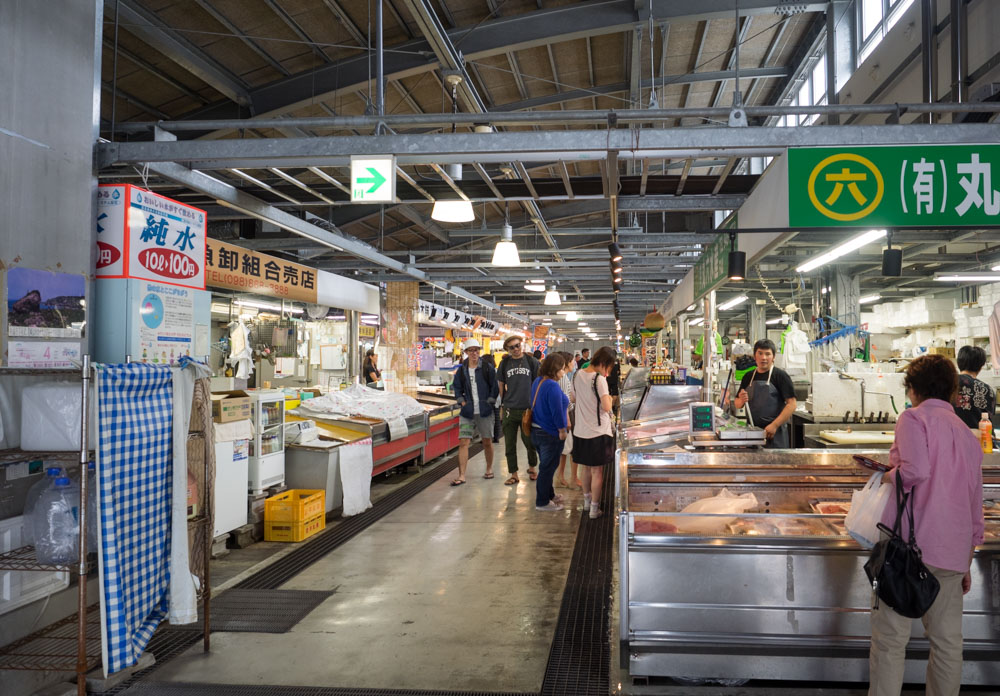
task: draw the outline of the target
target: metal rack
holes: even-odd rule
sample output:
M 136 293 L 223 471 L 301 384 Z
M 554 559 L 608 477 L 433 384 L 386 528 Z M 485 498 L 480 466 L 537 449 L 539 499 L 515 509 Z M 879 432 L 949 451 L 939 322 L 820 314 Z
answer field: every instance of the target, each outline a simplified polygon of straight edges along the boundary
M 86 673 L 99 664 L 101 659 L 99 612 L 87 612 L 87 576 L 91 565 L 88 561 L 86 545 L 88 474 L 89 449 L 88 445 L 91 371 L 90 355 L 84 355 L 80 370 L 0 368 L 0 376 L 80 376 L 82 395 L 80 446 L 79 452 L 28 453 L 17 450 L 0 451 L 0 463 L 8 463 L 52 455 L 50 459 L 76 460 L 80 468 L 81 503 L 79 509 L 79 557 L 76 565 L 47 565 L 33 561 L 34 547 L 28 546 L 0 555 L 0 569 L 22 571 L 67 571 L 77 573 L 78 612 L 41 630 L 0 649 L 0 669 L 17 670 L 76 671 L 78 696 L 86 696 Z M 93 620 L 88 620 L 88 613 L 95 615 Z M 71 628 L 74 623 L 76 628 L 75 637 Z
M 78 612 L 0 648 L 0 670 L 76 671 L 78 696 L 86 695 L 86 674 L 100 664 L 102 648 L 99 603 L 88 607 L 86 595 L 87 575 L 97 561 L 89 559 L 86 546 L 88 462 L 92 454 L 88 445 L 92 367 L 89 356 L 85 354 L 80 370 L 0 368 L 0 376 L 79 376 L 82 380 L 81 446 L 79 452 L 27 452 L 18 449 L 0 450 L 0 466 L 29 459 L 43 459 L 75 462 L 80 468 L 81 498 L 79 510 L 80 539 L 78 564 L 56 565 L 40 564 L 35 559 L 34 546 L 25 546 L 0 555 L 0 570 L 29 571 L 59 571 L 76 573 L 78 586 Z M 210 495 L 212 484 L 206 470 L 205 512 L 188 521 L 189 536 L 195 540 L 192 548 L 201 548 L 200 568 L 192 562 L 192 570 L 202 576 L 199 596 L 202 602 L 204 651 L 209 651 L 210 619 L 210 598 L 209 569 L 212 520 Z M 200 409 L 206 428 L 211 426 L 211 408 L 207 403 Z M 208 391 L 206 387 L 199 390 L 205 400 Z M 206 431 L 206 443 L 211 439 L 210 432 Z

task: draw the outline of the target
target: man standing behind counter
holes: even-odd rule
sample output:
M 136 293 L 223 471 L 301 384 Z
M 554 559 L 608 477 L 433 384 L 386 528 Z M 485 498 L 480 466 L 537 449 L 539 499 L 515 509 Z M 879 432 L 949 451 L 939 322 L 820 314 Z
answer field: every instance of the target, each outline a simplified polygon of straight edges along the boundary
M 738 409 L 747 404 L 754 426 L 764 428 L 768 441 L 767 448 L 790 448 L 790 436 L 787 424 L 797 406 L 792 380 L 786 372 L 773 366 L 776 349 L 775 343 L 768 339 L 761 339 L 754 344 L 755 370 L 744 375 L 732 404 Z
M 523 353 L 523 339 L 515 334 L 505 337 L 503 346 L 507 353 L 498 366 L 497 377 L 502 408 L 502 426 L 505 442 L 505 455 L 510 476 L 505 482 L 506 486 L 519 483 L 517 457 L 517 439 L 519 434 L 527 449 L 529 479 L 536 480 L 538 456 L 530 438 L 521 433 L 521 423 L 524 412 L 530 407 L 530 391 L 532 383 L 538 375 L 540 364 L 532 355 Z

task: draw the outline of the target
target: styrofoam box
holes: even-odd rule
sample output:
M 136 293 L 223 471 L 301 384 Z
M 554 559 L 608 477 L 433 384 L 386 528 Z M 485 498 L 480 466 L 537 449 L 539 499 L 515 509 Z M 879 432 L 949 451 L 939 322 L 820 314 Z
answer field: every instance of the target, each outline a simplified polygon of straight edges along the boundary
M 56 592 L 67 588 L 69 584 L 69 572 L 53 572 L 0 570 L 0 615 L 16 608 L 46 597 Z M 22 535 L 24 516 L 17 516 L 0 521 L 0 553 L 5 553 L 23 546 Z

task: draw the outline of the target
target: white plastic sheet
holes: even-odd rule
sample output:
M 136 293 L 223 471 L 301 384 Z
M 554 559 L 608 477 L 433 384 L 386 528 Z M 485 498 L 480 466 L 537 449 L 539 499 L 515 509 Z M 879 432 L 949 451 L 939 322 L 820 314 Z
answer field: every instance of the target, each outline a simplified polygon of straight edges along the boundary
M 702 513 L 713 515 L 712 517 L 681 517 L 669 519 L 670 523 L 676 525 L 680 531 L 689 533 L 706 534 L 718 533 L 724 530 L 727 525 L 735 521 L 736 517 L 724 517 L 720 515 L 737 515 L 758 507 L 758 501 L 752 492 L 741 495 L 736 495 L 724 488 L 715 496 L 700 499 L 685 507 L 681 512 L 686 514 L 695 513 Z
M 425 412 L 423 406 L 413 398 L 401 393 L 379 391 L 359 384 L 354 384 L 344 390 L 332 391 L 325 395 L 303 401 L 297 409 L 297 413 L 305 418 L 335 415 L 360 416 L 388 421 L 398 417 L 405 418 Z
M 343 491 L 343 506 L 342 515 L 345 517 L 359 514 L 372 507 L 370 496 L 370 487 L 373 468 L 372 438 L 366 438 L 343 444 L 340 448 L 339 455 L 339 466 Z

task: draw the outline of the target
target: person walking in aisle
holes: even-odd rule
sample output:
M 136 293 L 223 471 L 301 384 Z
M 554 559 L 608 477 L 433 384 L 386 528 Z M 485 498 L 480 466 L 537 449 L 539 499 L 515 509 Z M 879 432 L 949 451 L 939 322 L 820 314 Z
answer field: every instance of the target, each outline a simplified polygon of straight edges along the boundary
M 562 511 L 561 497 L 556 496 L 553 487 L 553 479 L 568 431 L 567 413 L 569 400 L 559 387 L 558 381 L 565 367 L 565 359 L 560 353 L 552 353 L 541 364 L 538 377 L 531 386 L 531 411 L 532 415 L 531 438 L 538 452 L 540 462 L 536 485 L 536 511 Z
M 521 432 L 521 423 L 524 412 L 530 406 L 530 389 L 539 372 L 539 363 L 533 356 L 524 353 L 522 337 L 515 335 L 510 335 L 505 338 L 503 345 L 508 354 L 502 359 L 497 371 L 497 377 L 502 408 L 501 420 L 505 444 L 505 454 L 509 476 L 504 485 L 515 485 L 519 483 L 517 453 L 517 441 L 519 434 L 527 450 L 529 479 L 537 479 L 537 470 L 538 456 L 530 438 Z
M 615 351 L 609 347 L 603 347 L 597 350 L 588 367 L 577 372 L 574 381 L 573 389 L 576 400 L 574 412 L 574 438 L 573 460 L 585 468 L 582 478 L 585 504 L 589 509 L 589 515 L 592 520 L 604 514 L 600 508 L 605 464 L 613 463 L 614 449 L 612 414 L 612 398 L 609 392 L 607 379 L 616 361 Z
M 582 369 L 587 366 L 590 361 L 590 350 L 587 348 L 583 348 L 580 356 L 577 360 L 577 370 Z
M 568 420 L 570 424 L 570 431 L 567 435 L 560 458 L 560 462 L 554 477 L 554 486 L 558 488 L 567 488 L 579 491 L 582 486 L 578 476 L 578 465 L 572 458 L 573 437 L 571 432 L 573 420 L 574 398 L 572 387 L 572 379 L 576 371 L 576 363 L 573 355 L 568 352 L 558 352 L 566 361 L 566 366 L 563 370 L 563 374 L 559 381 L 560 388 L 570 401 Z M 571 479 L 569 483 L 565 479 L 565 471 L 567 460 L 571 461 Z
M 492 439 L 494 434 L 494 419 L 493 410 L 498 392 L 498 387 L 495 370 L 490 360 L 480 360 L 481 347 L 477 339 L 468 339 L 464 346 L 466 358 L 456 373 L 453 383 L 456 399 L 461 408 L 459 422 L 459 475 L 450 485 L 457 486 L 464 484 L 470 444 L 477 432 L 481 438 L 486 461 L 486 469 L 483 479 L 494 479 L 493 467 L 494 451 Z
M 976 379 L 986 362 L 986 354 L 983 348 L 972 346 L 964 346 L 959 350 L 957 361 L 959 370 L 957 395 L 954 404 L 955 413 L 970 428 L 977 429 L 983 413 L 988 413 L 992 423 L 994 417 L 996 398 L 993 390 L 988 384 Z
M 930 696 L 958 695 L 962 681 L 963 641 L 962 630 L 963 596 L 971 590 L 970 566 L 975 547 L 984 541 L 982 453 L 979 441 L 954 412 L 951 402 L 957 388 L 957 376 L 953 363 L 942 355 L 923 355 L 909 364 L 903 383 L 912 406 L 899 415 L 889 461 L 892 468 L 884 475 L 883 482 L 894 486 L 898 469 L 904 490 L 911 495 L 916 542 L 924 563 L 939 582 L 940 590 L 929 610 L 921 619 L 930 647 L 926 673 L 926 693 Z M 913 620 L 902 616 L 872 593 L 869 696 L 899 696 L 903 683 L 906 648 L 912 634 Z M 891 494 L 881 522 L 891 528 L 896 520 L 895 496 Z M 904 514 L 901 532 L 904 539 L 909 535 L 908 515 Z

